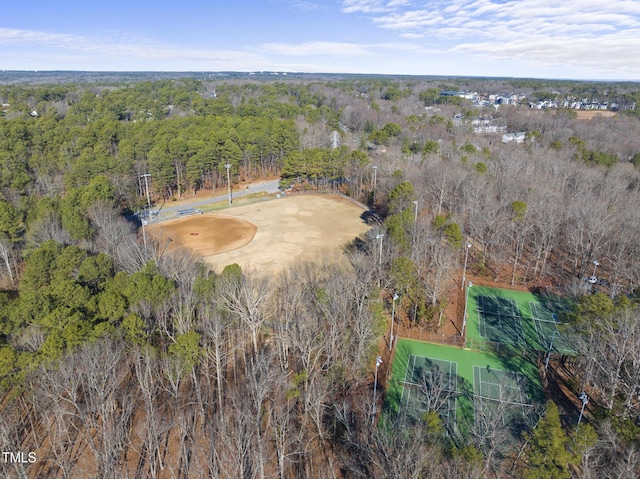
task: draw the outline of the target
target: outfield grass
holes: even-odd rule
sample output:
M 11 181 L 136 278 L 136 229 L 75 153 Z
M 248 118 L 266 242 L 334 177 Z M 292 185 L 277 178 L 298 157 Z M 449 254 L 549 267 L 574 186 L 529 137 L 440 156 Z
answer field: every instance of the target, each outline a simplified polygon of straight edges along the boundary
M 398 339 L 392 369 L 392 375 L 387 387 L 385 398 L 385 408 L 394 418 L 399 414 L 403 388 L 402 382 L 406 378 L 409 356 L 414 355 L 437 360 L 443 360 L 457 363 L 458 382 L 457 425 L 460 432 L 465 433 L 469 428 L 473 421 L 474 366 L 521 373 L 527 378 L 527 393 L 531 402 L 543 401 L 543 392 L 536 365 L 529 359 L 515 353 L 510 356 L 501 357 L 492 353 L 464 350 L 454 347 L 441 345 L 406 339 Z

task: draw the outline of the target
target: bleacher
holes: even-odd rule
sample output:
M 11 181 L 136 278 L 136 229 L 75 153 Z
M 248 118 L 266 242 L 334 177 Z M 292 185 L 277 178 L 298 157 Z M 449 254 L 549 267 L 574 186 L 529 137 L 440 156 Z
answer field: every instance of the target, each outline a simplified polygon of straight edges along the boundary
M 193 208 L 187 208 L 189 209 L 178 210 L 177 212 L 179 217 L 184 217 L 193 215 L 198 214 L 203 214 L 202 210 Z

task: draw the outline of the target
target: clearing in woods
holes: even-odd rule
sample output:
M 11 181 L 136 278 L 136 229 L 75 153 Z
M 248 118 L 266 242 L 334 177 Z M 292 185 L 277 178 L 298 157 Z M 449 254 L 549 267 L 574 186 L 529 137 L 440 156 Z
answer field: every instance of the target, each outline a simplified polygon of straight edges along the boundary
M 166 238 L 171 238 L 170 248 L 186 247 L 199 254 L 218 271 L 228 264 L 237 263 L 244 269 L 254 269 L 261 272 L 278 272 L 295 261 L 318 260 L 339 251 L 341 247 L 371 229 L 362 218 L 364 210 L 348 200 L 336 195 L 307 195 L 287 197 L 229 208 L 223 212 L 191 216 L 148 226 L 147 230 L 162 241 Z

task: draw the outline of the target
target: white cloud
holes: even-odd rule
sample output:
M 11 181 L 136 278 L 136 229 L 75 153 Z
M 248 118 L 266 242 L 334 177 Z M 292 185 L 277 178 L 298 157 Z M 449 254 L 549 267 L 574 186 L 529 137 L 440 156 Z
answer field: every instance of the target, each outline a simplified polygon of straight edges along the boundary
M 79 42 L 84 42 L 84 38 L 76 35 L 55 33 L 18 29 L 0 28 L 0 45 L 35 44 L 45 44 L 55 46 L 64 46 L 75 45 Z
M 630 52 L 640 52 L 640 37 L 624 33 L 596 38 L 583 38 L 567 37 L 563 39 L 540 36 L 533 41 L 525 40 L 506 42 L 490 42 L 458 44 L 452 51 L 461 54 L 473 54 L 491 57 L 496 60 L 516 60 L 528 63 L 570 67 L 578 70 L 599 72 L 607 74 L 616 74 L 627 72 L 636 78 L 640 78 L 640 71 Z
M 640 75 L 640 66 L 635 66 L 632 52 L 640 52 L 640 2 L 633 0 L 539 0 L 434 0 L 427 2 L 368 0 L 343 0 L 342 7 L 344 13 L 357 13 L 369 18 L 374 25 L 403 37 L 439 45 L 443 52 L 467 53 L 493 60 L 519 60 L 529 64 L 573 66 L 606 73 L 635 70 L 635 75 Z
M 253 53 L 243 51 L 227 50 L 213 50 L 182 48 L 154 44 L 146 40 L 129 38 L 125 43 L 122 39 L 96 38 L 71 34 L 16 29 L 0 28 L 0 46 L 21 46 L 29 48 L 38 48 L 39 52 L 29 55 L 34 61 L 49 57 L 75 59 L 79 62 L 85 61 L 108 63 L 115 59 L 121 62 L 128 62 L 158 60 L 168 63 L 172 61 L 184 62 L 186 59 L 211 65 L 219 63 L 230 65 L 237 64 L 265 63 L 265 59 Z M 7 59 L 10 53 L 6 52 L 2 55 Z M 101 55 L 100 59 L 96 59 L 96 55 Z
M 285 55 L 296 56 L 310 56 L 321 55 L 344 56 L 355 56 L 372 55 L 367 47 L 359 44 L 350 43 L 312 41 L 298 44 L 282 43 L 271 43 L 263 44 L 261 48 L 264 51 Z
M 342 11 L 346 13 L 377 13 L 394 11 L 398 7 L 411 4 L 407 1 L 400 1 L 368 0 L 344 0 L 342 4 Z

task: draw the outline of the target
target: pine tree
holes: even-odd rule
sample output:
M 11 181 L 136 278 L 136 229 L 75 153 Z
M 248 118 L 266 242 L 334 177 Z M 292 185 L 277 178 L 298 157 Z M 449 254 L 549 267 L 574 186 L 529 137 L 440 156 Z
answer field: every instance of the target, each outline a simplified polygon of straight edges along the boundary
M 525 476 L 528 479 L 562 479 L 570 477 L 569 466 L 572 462 L 573 458 L 568 449 L 569 440 L 561 424 L 558 407 L 550 400 L 546 405 L 545 414 L 531 434 L 525 435 L 528 446 L 525 458 L 528 466 Z

